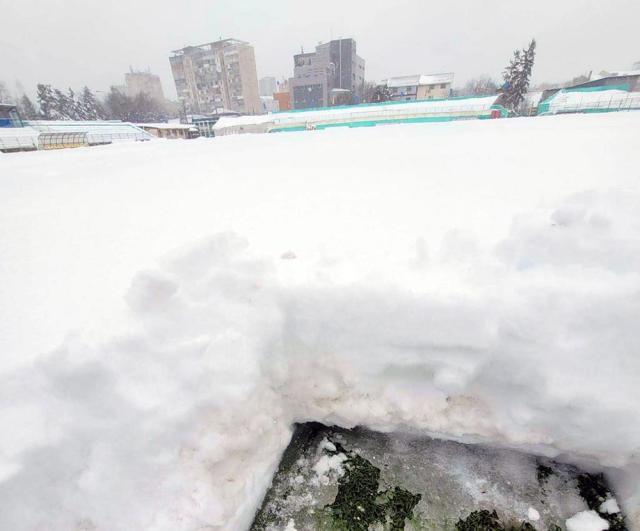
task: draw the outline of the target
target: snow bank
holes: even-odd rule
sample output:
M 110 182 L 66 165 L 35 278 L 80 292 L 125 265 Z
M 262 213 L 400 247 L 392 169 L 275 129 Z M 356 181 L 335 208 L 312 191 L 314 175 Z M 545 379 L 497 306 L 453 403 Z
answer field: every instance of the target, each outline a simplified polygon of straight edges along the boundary
M 639 115 L 628 113 L 380 128 L 115 146 L 3 157 L 0 161 L 0 306 L 2 369 L 0 380 L 0 529 L 191 530 L 209 528 L 246 529 L 288 442 L 293 422 L 310 420 L 349 427 L 360 423 L 379 430 L 409 429 L 470 441 L 486 441 L 613 467 L 622 508 L 634 512 L 638 502 L 640 420 L 638 316 L 640 312 L 640 194 L 637 169 Z
M 640 92 L 630 92 L 622 90 L 612 89 L 613 90 L 585 91 L 566 91 L 562 90 L 540 105 L 540 111 L 546 113 L 554 114 L 563 113 L 586 112 L 615 111 L 627 111 L 640 109 Z
M 585 511 L 580 513 L 579 513 L 566 521 L 567 531 L 604 531 L 609 529 L 609 523 L 600 517 L 596 511 Z

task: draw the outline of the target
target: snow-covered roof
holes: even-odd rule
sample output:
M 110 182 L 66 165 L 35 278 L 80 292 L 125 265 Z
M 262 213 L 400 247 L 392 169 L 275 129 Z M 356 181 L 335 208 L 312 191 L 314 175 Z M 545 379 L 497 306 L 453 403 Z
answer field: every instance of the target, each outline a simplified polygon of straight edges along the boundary
M 640 70 L 630 70 L 626 71 L 609 72 L 601 74 L 596 74 L 592 75 L 589 81 L 611 78 L 621 77 L 636 76 L 640 76 Z
M 622 90 L 604 90 L 595 92 L 565 91 L 561 91 L 545 102 L 541 106 L 543 112 L 552 114 L 561 113 L 586 112 L 597 110 L 625 110 L 640 109 L 640 92 L 629 92 Z
M 213 127 L 214 130 L 221 130 L 230 127 L 234 127 L 256 125 L 261 125 L 273 121 L 273 115 L 267 114 L 261 115 L 231 116 L 224 116 L 219 119 Z
M 213 128 L 216 132 L 229 128 L 270 124 L 276 129 L 335 123 L 350 123 L 372 121 L 380 121 L 402 119 L 431 116 L 431 117 L 457 115 L 476 115 L 483 112 L 487 112 L 496 101 L 499 95 L 493 95 L 479 98 L 423 100 L 394 103 L 390 105 L 386 104 L 368 104 L 353 106 L 344 106 L 306 110 L 301 110 L 262 115 L 231 117 L 222 117 Z
M 148 128 L 168 130 L 175 129 L 190 130 L 194 128 L 194 126 L 189 124 L 169 123 L 142 123 L 134 125 L 141 128 Z
M 31 127 L 10 127 L 6 128 L 2 127 L 0 130 L 0 149 L 13 149 L 37 147 L 39 131 Z
M 535 107 L 539 104 L 542 97 L 544 91 L 540 90 L 541 91 L 531 91 L 525 94 L 524 98 L 526 105 Z
M 422 75 L 420 74 L 405 76 L 393 77 L 386 80 L 386 83 L 389 88 L 396 88 L 408 86 L 434 85 L 437 84 L 446 84 L 453 83 L 454 77 L 454 73 L 441 73 L 437 74 Z

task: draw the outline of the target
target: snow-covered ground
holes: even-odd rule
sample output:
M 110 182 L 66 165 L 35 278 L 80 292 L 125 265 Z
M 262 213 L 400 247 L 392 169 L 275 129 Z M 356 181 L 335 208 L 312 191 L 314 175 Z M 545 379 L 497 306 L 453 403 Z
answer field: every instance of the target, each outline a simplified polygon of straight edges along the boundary
M 611 467 L 622 507 L 638 521 L 640 498 L 640 164 L 640 113 L 464 122 L 120 145 L 0 156 L 0 530 L 244 529 L 251 520 L 297 421 L 312 420 L 349 427 L 360 423 L 379 430 L 404 429 L 517 447 Z

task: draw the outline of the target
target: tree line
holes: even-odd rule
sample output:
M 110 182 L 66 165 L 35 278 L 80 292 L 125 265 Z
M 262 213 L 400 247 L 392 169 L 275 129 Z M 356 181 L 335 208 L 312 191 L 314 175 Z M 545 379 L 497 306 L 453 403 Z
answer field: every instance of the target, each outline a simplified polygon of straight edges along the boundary
M 11 97 L 4 84 L 0 83 L 0 100 L 15 102 L 22 119 L 29 120 L 118 120 L 137 123 L 165 122 L 169 116 L 164 105 L 143 92 L 131 98 L 113 86 L 103 101 L 97 98 L 94 92 L 86 86 L 78 93 L 71 89 L 63 91 L 48 84 L 38 84 L 35 103 L 26 93 L 16 99 Z
M 137 123 L 162 122 L 169 118 L 166 106 L 143 93 L 130 97 L 113 86 L 104 100 L 100 101 L 86 85 L 79 94 L 70 88 L 64 92 L 47 84 L 37 84 L 37 99 L 35 103 L 25 94 L 16 103 L 22 118 L 29 120 L 119 120 Z M 503 105 L 514 114 L 525 112 L 524 104 L 535 59 L 536 43 L 534 38 L 526 48 L 515 51 L 508 65 L 503 72 L 503 82 L 500 86 L 488 76 L 472 79 L 461 89 L 455 91 L 455 96 L 480 96 L 501 93 Z M 386 85 L 367 83 L 364 89 L 363 102 L 378 103 L 392 100 L 392 94 Z M 0 82 L 0 101 L 8 99 L 6 87 Z

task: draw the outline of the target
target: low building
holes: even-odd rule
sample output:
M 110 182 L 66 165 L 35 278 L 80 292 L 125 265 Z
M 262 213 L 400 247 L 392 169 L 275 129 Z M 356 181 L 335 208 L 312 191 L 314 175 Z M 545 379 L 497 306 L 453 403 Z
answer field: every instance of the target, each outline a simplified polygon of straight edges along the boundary
M 18 112 L 16 105 L 12 104 L 4 103 L 0 103 L 0 127 L 14 128 L 24 126 Z
M 439 74 L 401 76 L 387 79 L 384 84 L 389 88 L 392 101 L 412 101 L 432 99 L 441 99 L 450 97 L 454 78 L 454 73 L 443 73 Z
M 199 137 L 200 135 L 197 127 L 193 125 L 185 124 L 159 123 L 145 123 L 136 125 L 138 127 L 158 138 L 171 139 L 191 139 Z
M 95 146 L 127 141 L 145 141 L 152 140 L 154 136 L 131 123 L 116 121 L 107 121 L 36 120 L 22 122 L 24 126 L 0 128 L 0 151 L 7 152 L 18 151 L 58 149 L 87 146 Z
M 396 124 L 405 124 L 447 122 L 460 120 L 504 118 L 509 113 L 498 102 L 499 94 L 489 96 L 464 98 L 451 100 L 427 100 L 377 103 L 351 106 L 328 107 L 320 109 L 300 110 L 257 116 L 226 117 L 219 120 L 214 127 L 215 137 L 234 134 L 307 131 L 312 131 L 338 127 L 369 127 Z
M 236 112 L 227 110 L 223 112 L 211 115 L 198 115 L 189 117 L 189 120 L 192 125 L 197 128 L 200 136 L 210 138 L 215 136 L 214 127 L 222 117 L 236 117 L 241 115 Z
M 571 89 L 586 89 L 596 87 L 606 87 L 611 90 L 617 89 L 632 92 L 640 91 L 640 69 L 636 70 L 612 72 L 602 72 L 597 75 L 592 75 L 590 80 L 585 82 L 564 88 Z
M 291 110 L 291 95 L 289 91 L 285 91 L 279 92 L 274 93 L 273 97 L 277 102 L 279 111 L 286 111 Z
M 275 112 L 279 111 L 278 101 L 272 96 L 261 96 L 262 112 L 264 114 Z

